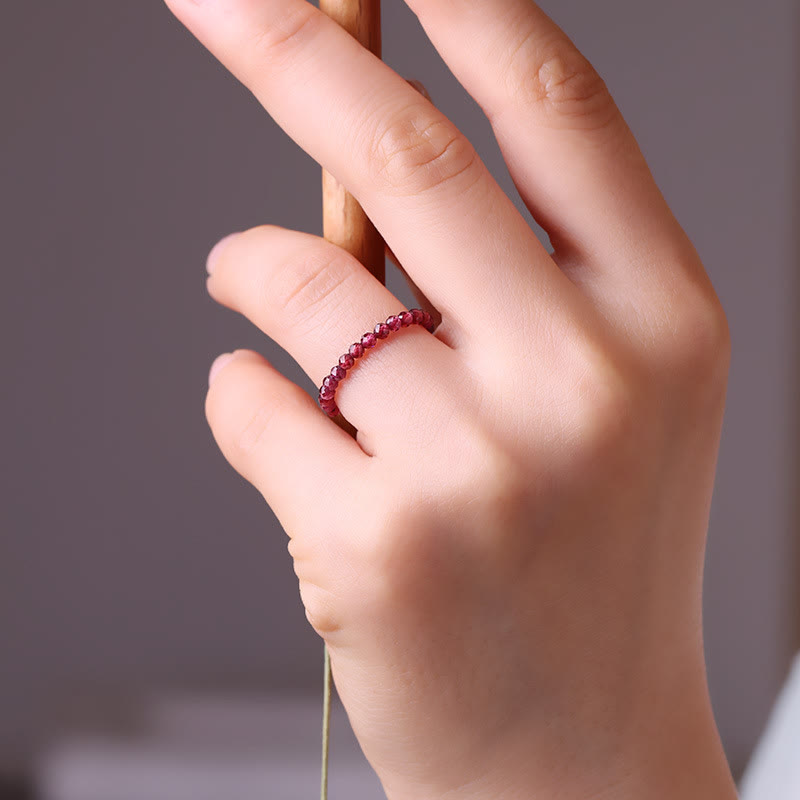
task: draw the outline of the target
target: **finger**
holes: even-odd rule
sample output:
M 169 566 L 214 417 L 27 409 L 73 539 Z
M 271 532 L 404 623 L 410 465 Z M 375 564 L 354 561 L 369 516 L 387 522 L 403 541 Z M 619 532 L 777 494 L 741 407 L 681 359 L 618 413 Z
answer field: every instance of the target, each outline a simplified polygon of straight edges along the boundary
M 286 350 L 318 387 L 344 354 L 377 324 L 404 310 L 398 299 L 348 252 L 320 237 L 267 224 L 223 240 L 209 255 L 208 290 L 215 300 L 243 314 Z M 370 436 L 403 435 L 413 406 L 426 391 L 426 374 L 431 370 L 442 369 L 455 358 L 452 349 L 420 326 L 414 325 L 397 331 L 358 358 L 336 390 L 335 399 L 340 411 L 359 430 Z M 397 390 L 399 385 L 410 385 L 413 379 L 415 392 Z M 404 383 L 398 383 L 406 373 L 408 377 Z
M 572 290 L 522 216 L 491 175 L 470 143 L 448 118 L 388 66 L 368 51 L 331 19 L 304 0 L 167 0 L 173 11 L 224 64 L 245 83 L 286 132 L 343 184 L 357 199 L 425 295 L 441 312 L 454 340 L 471 335 L 475 320 L 508 320 L 508 307 L 518 304 L 523 292 L 541 302 L 548 293 Z M 531 298 L 529 312 L 539 307 Z
M 363 474 L 370 459 L 353 439 L 324 416 L 309 395 L 271 366 L 263 357 L 253 351 L 239 350 L 214 363 L 205 405 L 206 416 L 216 442 L 228 462 L 263 495 L 289 536 L 301 531 L 325 530 L 326 516 L 342 496 L 348 496 Z
M 531 213 L 548 233 L 556 252 L 570 250 L 581 256 L 574 261 L 610 271 L 623 270 L 638 255 L 646 253 L 651 264 L 653 246 L 674 247 L 677 224 L 655 183 L 637 143 L 600 76 L 559 27 L 531 0 L 407 0 L 442 57 L 488 116 L 514 182 Z

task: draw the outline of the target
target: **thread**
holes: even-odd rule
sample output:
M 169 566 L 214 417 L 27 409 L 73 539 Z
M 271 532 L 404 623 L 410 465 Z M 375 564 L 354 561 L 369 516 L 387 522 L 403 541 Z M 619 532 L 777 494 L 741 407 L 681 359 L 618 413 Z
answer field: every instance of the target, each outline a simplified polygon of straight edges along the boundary
M 332 680 L 330 660 L 330 655 L 326 644 L 324 650 L 323 706 L 322 743 L 321 788 L 321 800 L 327 800 L 328 794 L 328 771 L 330 728 L 331 694 L 331 688 Z

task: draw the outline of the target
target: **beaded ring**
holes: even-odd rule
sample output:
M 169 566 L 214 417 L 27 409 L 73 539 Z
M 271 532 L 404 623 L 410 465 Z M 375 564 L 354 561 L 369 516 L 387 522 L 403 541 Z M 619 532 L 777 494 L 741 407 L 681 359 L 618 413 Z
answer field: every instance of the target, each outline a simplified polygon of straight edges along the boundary
M 346 376 L 348 370 L 352 368 L 356 360 L 364 355 L 368 349 L 374 348 L 380 339 L 386 339 L 391 333 L 414 324 L 421 325 L 433 334 L 434 328 L 431 316 L 428 312 L 418 308 L 414 308 L 389 317 L 386 321 L 377 323 L 373 331 L 366 332 L 359 341 L 350 345 L 347 353 L 343 354 L 327 376 L 323 379 L 318 396 L 318 401 L 323 411 L 330 417 L 336 417 L 340 412 L 334 398 L 337 386 Z

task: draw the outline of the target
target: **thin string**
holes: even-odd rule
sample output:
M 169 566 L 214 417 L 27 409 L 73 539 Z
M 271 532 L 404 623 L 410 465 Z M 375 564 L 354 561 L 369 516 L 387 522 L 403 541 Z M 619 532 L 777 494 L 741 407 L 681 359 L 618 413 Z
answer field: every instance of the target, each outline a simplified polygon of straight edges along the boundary
M 321 789 L 321 800 L 327 800 L 328 794 L 328 768 L 330 725 L 331 695 L 331 689 L 332 677 L 331 672 L 330 657 L 327 645 L 324 646 L 324 671 L 323 694 L 323 711 L 322 744 Z

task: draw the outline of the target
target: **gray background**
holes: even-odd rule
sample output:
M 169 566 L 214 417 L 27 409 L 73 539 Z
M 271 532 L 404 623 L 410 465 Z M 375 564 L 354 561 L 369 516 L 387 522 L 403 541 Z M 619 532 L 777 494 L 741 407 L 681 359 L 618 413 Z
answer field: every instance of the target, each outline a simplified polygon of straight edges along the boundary
M 236 315 L 215 305 L 205 293 L 204 258 L 221 235 L 265 221 L 321 233 L 319 168 L 173 19 L 159 1 L 82 0 L 68 3 L 6 3 L 0 16 L 0 194 L 4 270 L 0 296 L 3 342 L 0 538 L 0 772 L 23 766 L 69 710 L 167 687 L 318 690 L 322 645 L 305 620 L 283 533 L 256 491 L 229 469 L 214 445 L 203 415 L 207 368 L 216 353 L 242 346 L 258 348 L 311 391 L 311 385 L 288 357 Z M 797 484 L 797 236 L 797 22 L 793 0 L 636 2 L 632 0 L 543 2 L 603 74 L 638 137 L 670 204 L 697 245 L 728 312 L 733 334 L 733 365 L 708 552 L 706 626 L 711 689 L 727 750 L 737 773 L 757 739 L 797 643 L 798 553 L 792 494 Z M 517 199 L 482 113 L 450 75 L 403 2 L 384 3 L 384 58 L 403 75 L 424 80 L 437 104 L 467 132 L 508 191 Z

